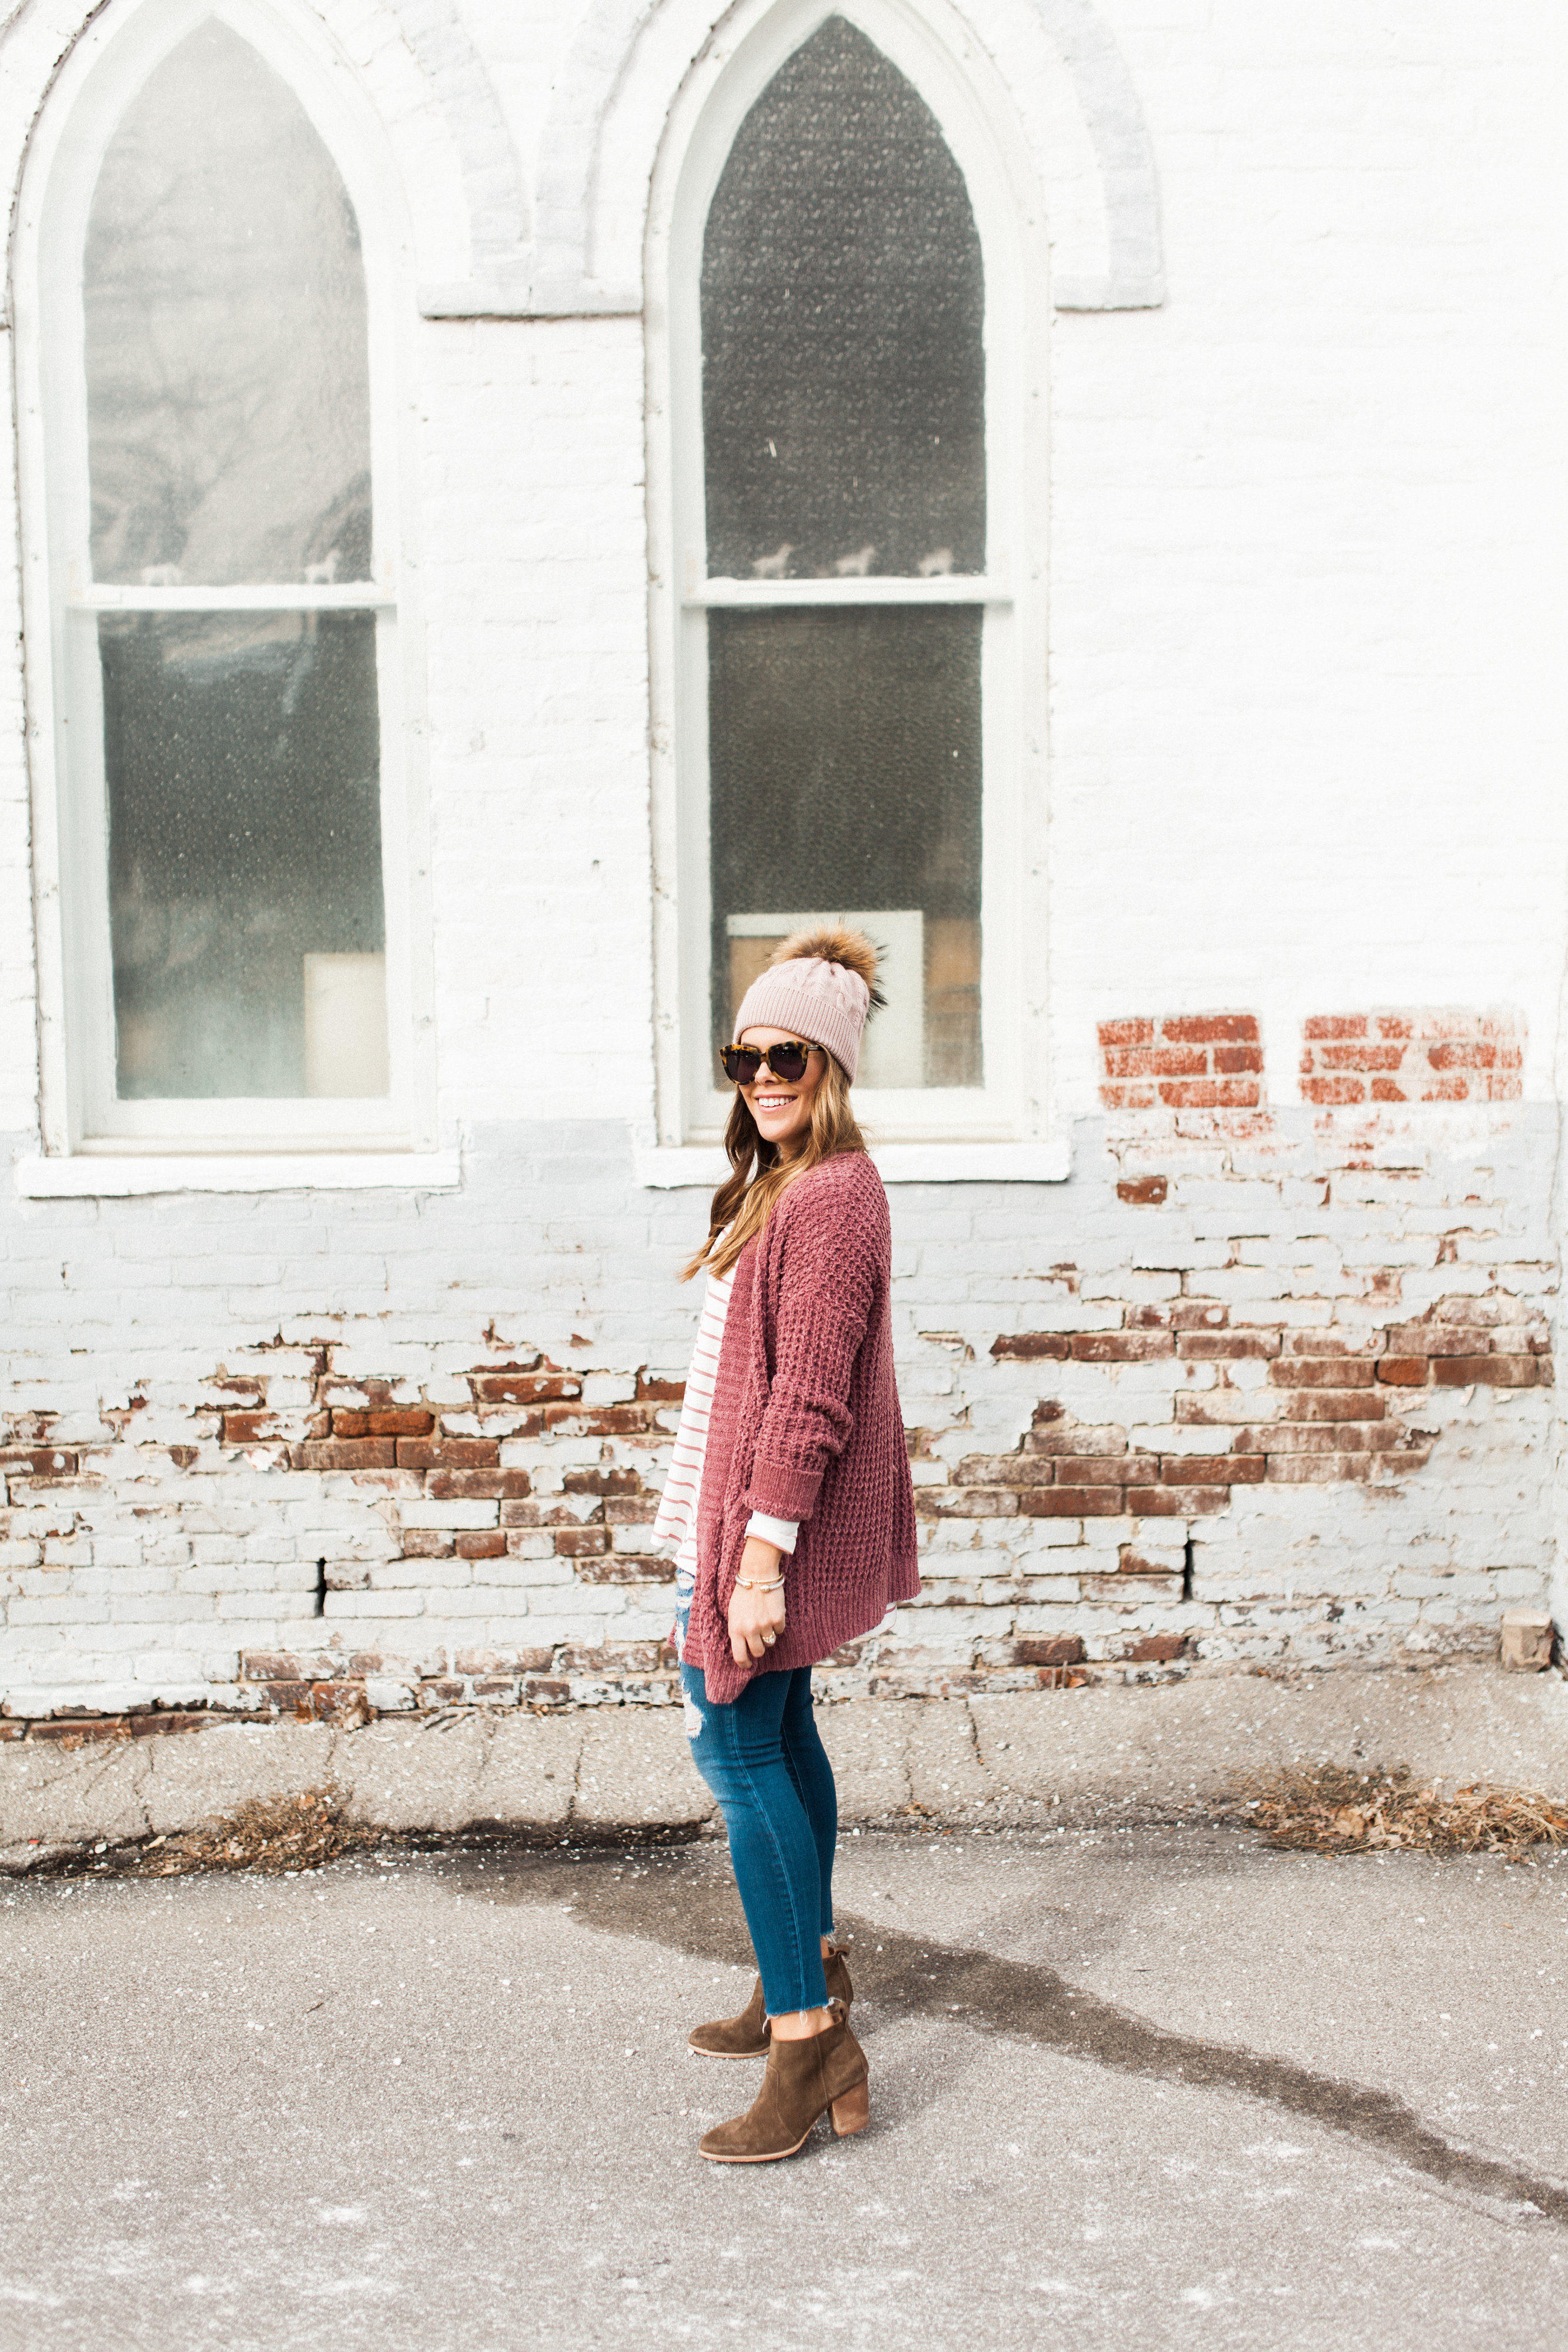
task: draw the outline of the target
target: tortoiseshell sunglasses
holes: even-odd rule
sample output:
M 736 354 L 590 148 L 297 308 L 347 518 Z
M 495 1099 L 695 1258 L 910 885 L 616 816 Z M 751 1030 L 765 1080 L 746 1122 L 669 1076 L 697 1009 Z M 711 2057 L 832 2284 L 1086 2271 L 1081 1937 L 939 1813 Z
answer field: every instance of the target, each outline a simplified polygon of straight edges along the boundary
M 810 1055 L 825 1049 L 803 1041 L 786 1041 L 763 1048 L 728 1045 L 720 1048 L 720 1056 L 727 1077 L 739 1087 L 753 1085 L 763 1066 L 767 1066 L 775 1079 L 786 1084 L 799 1084 L 803 1077 Z

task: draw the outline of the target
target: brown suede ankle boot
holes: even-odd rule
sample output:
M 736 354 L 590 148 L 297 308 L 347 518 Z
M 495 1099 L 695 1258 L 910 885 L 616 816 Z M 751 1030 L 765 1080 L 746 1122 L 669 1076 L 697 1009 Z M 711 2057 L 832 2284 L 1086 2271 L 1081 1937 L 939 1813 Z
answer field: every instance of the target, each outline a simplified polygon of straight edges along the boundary
M 835 2137 L 845 2137 L 863 2128 L 869 2119 L 869 2069 L 862 2051 L 836 2008 L 831 2028 L 804 2040 L 771 2040 L 763 2084 L 749 2112 L 711 2129 L 699 2142 L 699 2152 L 709 2160 L 732 2163 L 767 2163 L 796 2153 L 823 2113 L 830 2113 Z
M 761 1978 L 758 1978 L 747 2007 L 736 2017 L 697 2026 L 688 2035 L 689 2046 L 699 2053 L 725 2058 L 745 2058 L 766 2055 L 770 2044 L 769 2023 L 764 2008 Z M 834 1946 L 824 1958 L 824 1970 L 829 2003 L 841 2006 L 847 2020 L 854 1994 L 843 1950 Z

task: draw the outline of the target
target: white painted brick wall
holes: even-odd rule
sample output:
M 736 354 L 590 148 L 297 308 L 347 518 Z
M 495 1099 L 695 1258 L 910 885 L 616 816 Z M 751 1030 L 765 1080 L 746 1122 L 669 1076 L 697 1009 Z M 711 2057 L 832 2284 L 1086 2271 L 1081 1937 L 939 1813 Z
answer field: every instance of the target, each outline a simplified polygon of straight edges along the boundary
M 1141 1314 L 1206 1297 L 1239 1326 L 1367 1336 L 1471 1293 L 1539 1329 L 1556 1304 L 1557 1008 L 1565 953 L 1564 631 L 1556 190 L 1568 23 L 1517 0 L 1479 12 L 1358 5 L 1102 0 L 1144 109 L 1156 162 L 1170 298 L 1158 310 L 1058 316 L 1052 340 L 1051 1091 L 1076 1169 L 1061 1187 L 901 1187 L 894 1197 L 900 1374 L 926 1505 L 927 1592 L 852 1666 L 844 1688 L 1029 1675 L 1014 1644 L 1064 1637 L 1102 1661 L 1168 1633 L 1202 1660 L 1405 1657 L 1489 1643 L 1501 1607 L 1540 1600 L 1555 1570 L 1548 1389 L 1401 1391 L 1400 1421 L 1435 1433 L 1425 1465 L 1363 1485 L 1260 1483 L 1187 1521 L 963 1515 L 952 1469 L 1017 1447 L 1042 1398 L 1158 1455 L 1204 1457 L 1272 1396 L 1267 1366 L 994 1360 L 998 1336 L 1123 1332 Z M 584 1420 L 684 1370 L 695 1303 L 672 1281 L 703 1204 L 632 1183 L 627 1129 L 653 1113 L 643 335 L 635 319 L 423 321 L 411 377 L 426 640 L 440 1130 L 465 1153 L 459 1196 L 293 1194 L 28 1202 L 0 1195 L 6 1435 L 79 1454 L 68 1479 L 14 1478 L 0 1522 L 0 1685 L 18 1706 L 256 1697 L 243 1655 L 294 1656 L 318 1679 L 547 1675 L 580 1696 L 649 1682 L 669 1602 L 660 1584 L 603 1581 L 555 1548 L 558 1530 L 599 1524 L 600 1498 L 563 1492 L 563 1471 L 626 1466 L 656 1486 L 666 1434 L 528 1433 L 526 1413 L 476 1405 L 468 1374 L 531 1349 L 581 1374 Z M 1522 1103 L 1337 1121 L 1298 1107 L 1297 1045 L 1309 1013 L 1388 1004 L 1511 1007 L 1527 1037 Z M 512 1526 L 495 1498 L 431 1496 L 418 1474 L 290 1469 L 277 1441 L 223 1447 L 217 1381 L 255 1374 L 289 1441 L 300 1443 L 324 1366 L 498 1448 L 559 1523 Z M 463 273 L 463 57 L 402 45 L 390 9 L 327 7 L 409 189 L 420 278 Z M 1260 1014 L 1271 1122 L 1100 1122 L 1097 1020 L 1219 1005 Z M 0 506 L 0 1127 L 16 1154 L 37 1148 L 36 1006 L 16 533 L 7 467 Z M 463 16 L 529 184 L 581 14 L 489 0 Z M 10 172 L 72 12 L 54 0 L 7 33 L 0 131 Z M 984 27 L 1039 150 L 1061 100 L 1009 8 Z M 682 0 L 633 58 L 615 120 L 645 140 L 692 7 Z M 409 1551 L 405 1537 L 506 1533 L 495 1559 Z M 1115 1181 L 1154 1170 L 1171 1181 L 1163 1206 L 1128 1207 Z M 642 1525 L 604 1528 L 614 1570 L 646 1555 Z M 1207 1398 L 1211 1423 L 1176 1420 L 1177 1397 Z

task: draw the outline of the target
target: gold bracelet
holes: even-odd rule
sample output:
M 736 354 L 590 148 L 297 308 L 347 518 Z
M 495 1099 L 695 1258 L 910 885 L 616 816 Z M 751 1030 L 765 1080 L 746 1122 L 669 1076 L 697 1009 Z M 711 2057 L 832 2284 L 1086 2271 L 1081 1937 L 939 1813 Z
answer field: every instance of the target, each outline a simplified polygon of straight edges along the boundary
M 771 1582 L 760 1582 L 737 1576 L 735 1581 L 737 1587 L 748 1590 L 762 1591 L 770 1591 L 783 1589 L 786 1580 L 781 1576 Z

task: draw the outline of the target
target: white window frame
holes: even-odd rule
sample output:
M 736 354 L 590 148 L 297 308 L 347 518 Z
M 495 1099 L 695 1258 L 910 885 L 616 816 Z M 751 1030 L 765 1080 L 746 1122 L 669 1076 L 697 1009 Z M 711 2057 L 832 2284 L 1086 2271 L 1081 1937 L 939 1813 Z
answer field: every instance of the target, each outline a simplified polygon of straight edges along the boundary
M 395 384 L 411 380 L 412 251 L 402 190 L 351 69 L 308 11 L 256 0 L 133 0 L 90 23 L 64 63 L 32 142 L 21 185 L 14 249 L 14 303 L 38 978 L 42 1140 L 45 1155 L 428 1153 L 435 1137 L 427 789 L 423 761 L 423 666 L 410 486 L 415 456 Z M 126 110 L 156 66 L 199 25 L 212 19 L 246 41 L 289 86 L 332 156 L 357 212 L 367 291 L 374 550 L 370 582 L 339 586 L 138 587 L 94 583 L 90 565 L 82 278 L 89 206 L 105 151 Z M 386 1097 L 117 1099 L 98 615 L 133 611 L 370 611 L 376 615 L 382 823 L 391 1089 Z
M 1039 190 L 1006 95 L 972 37 L 941 0 L 744 0 L 688 77 L 673 110 L 652 186 L 646 261 L 655 998 L 659 1151 L 715 1142 L 731 1102 L 711 1068 L 707 613 L 717 608 L 982 606 L 982 1025 L 986 1084 L 980 1088 L 857 1088 L 856 1110 L 877 1142 L 1036 1147 L 1046 1138 L 1045 996 L 1047 358 L 1051 317 L 1048 247 Z M 758 581 L 707 578 L 700 368 L 700 273 L 706 215 L 736 136 L 751 107 L 786 60 L 828 16 L 837 15 L 866 35 L 929 105 L 966 179 L 984 264 L 988 566 L 984 577 Z M 964 1174 L 1048 1172 L 1035 1152 L 990 1171 L 968 1150 L 961 1155 Z

